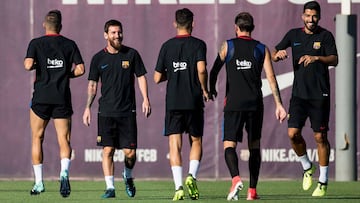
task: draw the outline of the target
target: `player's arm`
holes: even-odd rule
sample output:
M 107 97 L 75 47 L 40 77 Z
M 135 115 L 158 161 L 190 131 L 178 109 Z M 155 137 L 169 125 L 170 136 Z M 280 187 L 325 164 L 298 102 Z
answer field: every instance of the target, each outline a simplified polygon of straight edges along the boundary
M 96 96 L 98 83 L 96 81 L 90 80 L 89 79 L 88 87 L 88 91 L 87 89 L 88 95 L 86 105 L 83 115 L 83 121 L 84 125 L 89 126 L 90 124 L 91 118 L 91 114 L 90 109 L 94 100 Z
M 218 54 L 216 59 L 215 60 L 212 68 L 210 72 L 210 81 L 209 79 L 210 93 L 211 97 L 216 97 L 217 95 L 216 86 L 217 78 L 218 74 L 222 67 L 225 62 L 225 60 L 227 53 L 227 41 L 223 42 L 221 46 Z
M 145 76 L 146 75 L 141 75 L 143 76 L 138 77 L 138 82 L 140 91 L 143 98 L 142 109 L 143 114 L 144 112 L 145 117 L 146 117 L 150 116 L 151 112 L 151 108 L 149 99 L 148 94 L 148 89 L 147 80 Z
M 268 80 L 274 99 L 276 107 L 275 115 L 277 119 L 281 122 L 286 118 L 286 112 L 282 104 L 282 102 L 278 85 L 274 72 L 271 60 L 270 52 L 266 46 L 265 51 L 264 68 L 267 80 Z
M 206 67 L 206 62 L 204 61 L 198 61 L 197 64 L 197 68 L 198 76 L 201 86 L 201 87 L 203 94 L 204 100 L 207 101 L 211 98 L 209 98 L 208 87 L 208 73 Z
M 165 73 L 160 73 L 162 72 L 155 71 L 154 76 L 154 81 L 157 85 L 158 84 L 162 82 L 167 80 L 167 77 Z
M 313 63 L 317 61 L 321 63 L 326 64 L 332 66 L 336 66 L 338 63 L 338 56 L 334 55 L 322 56 L 317 56 L 303 55 L 299 60 L 298 64 L 304 63 L 304 67 L 306 67 L 311 63 Z
M 25 58 L 24 63 L 24 67 L 26 70 L 30 71 L 34 69 L 35 69 L 35 64 L 36 66 L 35 60 L 32 58 Z
M 73 69 L 71 73 L 70 78 L 75 78 L 81 76 L 85 73 L 85 68 L 84 64 L 77 64 L 74 69 Z

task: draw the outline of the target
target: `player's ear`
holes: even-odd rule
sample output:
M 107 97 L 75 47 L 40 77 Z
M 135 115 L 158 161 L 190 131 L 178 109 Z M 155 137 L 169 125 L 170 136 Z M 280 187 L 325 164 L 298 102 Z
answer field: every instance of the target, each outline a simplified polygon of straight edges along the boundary
M 175 28 L 177 28 L 178 27 L 176 22 L 173 22 L 174 29 Z
M 108 35 L 105 31 L 104 33 L 104 37 L 107 41 L 108 39 Z
M 240 31 L 240 29 L 238 25 L 236 23 L 234 26 L 234 30 L 236 34 L 238 31 Z

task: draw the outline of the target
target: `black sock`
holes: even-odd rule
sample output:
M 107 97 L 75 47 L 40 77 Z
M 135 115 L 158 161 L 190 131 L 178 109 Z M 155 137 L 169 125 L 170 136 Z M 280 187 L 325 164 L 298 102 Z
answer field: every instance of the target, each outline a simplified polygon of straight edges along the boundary
M 238 163 L 238 159 L 237 154 L 235 148 L 231 147 L 229 147 L 225 149 L 225 160 L 231 176 L 232 178 L 239 175 Z
M 260 149 L 250 149 L 249 166 L 250 178 L 250 182 L 249 184 L 250 188 L 256 188 L 258 181 L 260 169 L 261 161 Z
M 125 167 L 129 169 L 133 169 L 136 161 L 136 157 L 132 158 L 129 158 L 125 157 L 124 164 L 125 162 Z

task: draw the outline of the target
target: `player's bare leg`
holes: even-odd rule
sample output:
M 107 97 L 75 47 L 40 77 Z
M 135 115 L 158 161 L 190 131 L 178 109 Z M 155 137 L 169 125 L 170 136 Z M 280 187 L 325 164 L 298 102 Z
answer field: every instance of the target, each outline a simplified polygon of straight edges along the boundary
M 42 174 L 43 152 L 42 144 L 44 139 L 44 135 L 45 129 L 48 123 L 48 120 L 44 120 L 42 119 L 38 116 L 31 110 L 30 111 L 30 124 L 32 136 L 32 162 L 34 170 L 35 177 L 35 181 L 34 186 L 30 192 L 31 195 L 37 195 L 45 191 Z
M 173 176 L 173 178 L 175 186 L 175 194 L 173 198 L 174 201 L 184 199 L 184 192 L 182 182 L 182 158 L 181 154 L 182 142 L 182 135 L 180 134 L 172 134 L 168 136 L 169 142 L 169 158 Z
M 305 191 L 309 190 L 312 185 L 312 176 L 316 168 L 315 167 L 308 158 L 306 150 L 306 143 L 304 139 L 301 134 L 301 129 L 295 128 L 288 128 L 288 133 L 291 143 L 293 149 L 299 158 L 302 165 L 304 171 L 303 176 L 303 182 L 302 186 Z
M 292 147 L 297 155 L 298 156 L 302 156 L 306 154 L 306 143 L 304 139 L 301 134 L 301 129 L 295 128 L 288 128 L 288 135 L 290 139 Z
M 65 118 L 61 118 L 63 119 L 54 119 L 54 125 L 57 133 L 57 137 L 60 150 L 60 158 L 63 159 L 65 158 L 70 159 L 71 157 L 71 147 L 70 143 L 71 133 L 71 119 Z
M 71 153 L 71 147 L 70 143 L 71 133 L 71 119 L 69 118 L 55 118 L 54 121 L 55 128 L 57 133 L 57 137 L 60 150 L 61 165 L 60 178 L 60 193 L 63 197 L 67 197 L 70 195 L 71 189 L 69 179 L 69 172 Z
M 319 164 L 320 172 L 318 184 L 312 195 L 313 196 L 325 196 L 327 190 L 328 178 L 328 167 L 329 163 L 330 147 L 329 141 L 328 141 L 326 132 L 315 132 L 314 135 L 315 141 L 316 141 L 319 159 Z
M 114 177 L 114 166 L 113 157 L 115 152 L 115 148 L 114 147 L 106 146 L 103 148 L 102 164 L 103 172 L 106 184 L 106 189 L 105 193 L 100 197 L 105 198 L 114 198 L 115 196 Z
M 199 192 L 196 181 L 197 172 L 199 168 L 201 159 L 202 157 L 202 137 L 198 137 L 189 135 L 189 139 L 191 147 L 189 157 L 189 173 L 187 177 L 186 176 L 185 185 L 187 186 L 189 195 L 192 200 L 196 200 L 199 199 Z
M 103 172 L 105 176 L 113 176 L 114 174 L 114 168 L 113 157 L 115 150 L 115 148 L 106 146 L 104 147 L 103 148 L 103 159 L 102 164 Z

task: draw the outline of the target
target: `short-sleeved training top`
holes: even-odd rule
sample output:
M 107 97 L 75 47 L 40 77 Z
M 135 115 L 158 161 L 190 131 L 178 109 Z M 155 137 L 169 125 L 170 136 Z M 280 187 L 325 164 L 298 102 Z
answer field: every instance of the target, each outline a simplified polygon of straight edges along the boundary
M 276 47 L 276 50 L 283 50 L 289 47 L 293 48 L 292 49 L 294 76 L 293 88 L 292 95 L 304 99 L 326 99 L 330 98 L 330 86 L 328 65 L 317 61 L 306 66 L 305 68 L 303 63 L 298 64 L 299 59 L 304 55 L 319 56 L 337 55 L 337 50 L 334 37 L 333 37 L 332 33 L 321 27 L 319 27 L 314 34 L 306 34 L 303 28 L 299 28 L 291 29 Z
M 162 45 L 155 70 L 163 74 L 167 74 L 166 108 L 168 110 L 193 110 L 204 107 L 201 85 L 198 77 L 197 62 L 202 61 L 206 61 L 206 45 L 204 41 L 189 35 L 183 35 L 181 36 L 177 36 L 168 40 Z
M 226 92 L 224 106 L 224 111 L 253 111 L 262 109 L 263 103 L 262 93 L 261 89 L 262 85 L 261 76 L 265 55 L 265 45 L 254 39 L 247 37 L 239 37 L 233 39 L 227 40 L 228 49 L 226 59 L 225 58 L 227 75 L 226 88 Z
M 127 116 L 136 111 L 135 88 L 135 76 L 139 77 L 147 73 L 141 57 L 135 49 L 122 45 L 118 53 L 114 54 L 109 53 L 106 48 L 94 55 L 91 62 L 88 80 L 92 80 L 98 82 L 100 78 L 101 86 L 101 96 L 99 100 L 99 114 L 102 116 L 112 117 Z
M 37 103 L 48 104 L 60 104 L 71 105 L 71 94 L 69 80 L 71 73 L 73 64 L 77 65 L 84 63 L 79 50 L 75 42 L 61 35 L 46 35 L 41 37 L 31 40 L 28 47 L 26 58 L 33 58 L 36 65 L 36 78 L 34 84 L 34 89 L 32 101 Z

